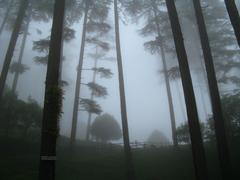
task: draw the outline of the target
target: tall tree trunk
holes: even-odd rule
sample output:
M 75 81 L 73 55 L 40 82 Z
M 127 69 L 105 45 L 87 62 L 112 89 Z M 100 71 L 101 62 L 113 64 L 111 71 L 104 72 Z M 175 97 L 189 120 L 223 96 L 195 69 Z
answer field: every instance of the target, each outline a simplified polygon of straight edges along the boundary
M 176 78 L 175 81 L 175 85 L 178 95 L 179 102 L 180 106 L 184 121 L 186 121 L 187 120 L 186 111 L 184 104 L 186 102 L 182 102 L 185 100 L 182 98 L 181 88 L 178 80 Z
M 239 13 L 237 7 L 235 3 L 235 0 L 225 0 L 225 4 L 229 15 L 230 19 L 232 25 L 237 39 L 239 47 L 240 47 L 240 18 Z
M 29 0 L 22 0 L 21 3 L 17 18 L 15 23 L 13 31 L 11 37 L 7 52 L 5 58 L 1 74 L 0 79 L 0 100 L 1 100 L 3 93 L 7 77 L 7 76 L 12 58 L 16 44 L 19 34 L 21 27 L 21 25 L 23 21 L 27 7 L 28 7 Z
M 213 115 L 213 117 L 215 125 L 215 130 L 219 157 L 221 170 L 223 178 L 225 180 L 231 179 L 231 167 L 228 143 L 225 124 L 225 119 L 224 121 L 223 115 L 218 87 L 214 66 L 213 59 L 209 42 L 209 40 L 203 15 L 200 2 L 199 0 L 193 0 L 198 27 L 200 35 L 201 43 L 202 48 L 204 57 L 207 74 L 209 88 L 211 100 Z M 238 30 L 240 31 L 240 27 Z
M 88 15 L 89 7 L 89 2 L 87 1 L 85 1 L 85 6 L 86 4 L 85 11 L 83 26 L 82 37 L 80 54 L 78 67 L 77 70 L 77 77 L 75 91 L 74 104 L 73 111 L 72 122 L 71 137 L 70 142 L 72 145 L 75 141 L 76 137 L 77 124 L 78 118 L 79 105 L 80 95 L 81 77 L 83 63 L 85 46 L 86 32 L 88 31 L 86 30 L 87 26 Z
M 90 135 L 90 130 L 92 117 L 92 113 L 89 112 L 88 115 L 88 121 L 87 128 L 86 139 L 88 142 Z M 93 74 L 93 77 L 92 82 L 94 83 L 96 82 L 97 72 L 96 70 L 95 70 Z M 94 63 L 94 67 L 95 69 L 97 68 L 97 64 L 98 60 L 97 58 L 93 60 L 95 61 Z M 94 100 L 94 95 L 93 91 L 92 91 L 90 99 L 93 100 Z M 97 54 L 97 49 L 96 52 Z
M 121 50 L 120 39 L 119 24 L 118 5 L 118 1 L 116 0 L 114 0 L 114 8 L 115 28 L 115 34 L 117 61 L 118 66 L 119 84 L 120 97 L 121 109 L 121 116 L 122 122 L 123 136 L 124 146 L 125 158 L 127 170 L 127 179 L 130 180 L 134 180 L 136 179 L 135 174 L 132 157 L 132 154 L 129 140 L 129 136 L 128 123 L 127 114 L 126 103 L 125 94 L 124 81 L 123 72 L 122 61 Z
M 59 72 L 60 68 L 62 37 L 64 16 L 65 0 L 55 0 L 53 21 L 52 28 L 49 55 L 47 72 L 46 81 L 45 94 L 43 114 L 42 127 L 41 148 L 41 152 L 39 172 L 39 180 L 55 180 L 55 171 L 56 149 L 56 142 L 59 130 L 59 119 L 61 115 L 62 96 L 62 92 L 59 83 L 59 78 L 60 74 Z
M 161 54 L 161 55 L 163 66 L 164 75 L 166 88 L 168 100 L 169 109 L 171 124 L 172 132 L 172 136 L 173 144 L 176 148 L 178 145 L 178 144 L 176 132 L 176 125 L 174 109 L 173 104 L 171 89 L 170 84 L 169 77 L 167 72 L 168 70 L 166 61 L 166 57 L 164 47 L 163 41 L 161 37 L 161 33 L 160 24 L 157 12 L 157 6 L 155 0 L 151 0 L 152 4 L 152 6 L 155 18 L 155 23 L 157 27 L 157 31 L 158 35 L 157 39 L 159 43 Z
M 205 152 L 202 138 L 201 134 L 200 125 L 197 109 L 195 97 L 192 82 L 188 61 L 187 55 L 184 43 L 183 36 L 174 0 L 166 0 L 166 3 L 173 34 L 176 51 L 177 54 L 180 71 L 184 93 L 187 111 L 189 128 L 190 132 L 191 141 L 194 165 L 196 177 L 197 180 L 208 180 L 208 174 L 207 170 Z
M 24 27 L 24 32 L 21 46 L 20 53 L 18 60 L 18 68 L 22 63 L 22 61 L 25 48 L 27 38 L 28 34 L 29 25 L 30 23 L 32 10 L 30 5 L 29 7 L 29 10 L 26 23 L 26 27 Z M 18 72 L 20 71 L 17 71 L 14 76 L 12 88 L 13 93 L 14 92 L 16 92 L 16 89 L 20 73 Z
M 8 18 L 9 14 L 10 13 L 13 2 L 13 0 L 11 0 L 9 3 L 8 7 L 6 11 L 2 22 L 0 28 L 0 34 L 1 34 L 4 28 Z

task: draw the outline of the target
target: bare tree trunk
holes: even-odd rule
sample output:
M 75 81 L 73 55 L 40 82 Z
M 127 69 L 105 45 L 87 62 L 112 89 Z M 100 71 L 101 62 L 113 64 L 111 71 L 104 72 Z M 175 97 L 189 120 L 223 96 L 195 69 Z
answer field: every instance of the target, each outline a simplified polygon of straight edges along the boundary
M 223 179 L 226 180 L 231 179 L 231 167 L 229 151 L 228 142 L 226 131 L 225 122 L 223 115 L 221 104 L 220 94 L 219 93 L 215 70 L 214 67 L 213 59 L 208 36 L 201 7 L 200 1 L 198 0 L 193 0 L 198 27 L 200 35 L 201 42 L 205 63 L 207 74 L 209 88 L 210 94 L 213 113 L 213 117 L 215 125 L 215 130 L 219 157 L 221 170 Z M 231 1 L 232 0 L 228 0 L 230 3 Z M 231 2 L 233 3 L 235 2 L 233 1 Z M 240 31 L 240 27 L 238 30 Z
M 118 1 L 116 0 L 114 0 L 114 8 L 115 26 L 116 50 L 118 67 L 119 83 L 120 98 L 121 108 L 121 114 L 122 124 L 123 134 L 124 148 L 125 156 L 127 171 L 127 179 L 130 180 L 135 180 L 136 178 L 133 164 L 132 155 L 129 139 L 128 121 L 127 116 L 126 102 L 125 95 L 124 81 L 123 72 L 122 61 L 120 39 L 119 24 L 118 5 Z
M 187 111 L 188 119 L 190 134 L 192 149 L 194 166 L 195 170 L 196 180 L 208 180 L 208 175 L 206 161 L 205 152 L 202 138 L 201 134 L 200 125 L 197 109 L 195 97 L 192 82 L 188 61 L 188 59 L 184 43 L 183 37 L 179 20 L 174 0 L 166 0 L 166 3 L 173 34 L 175 45 L 177 55 L 178 59 L 184 92 Z
M 225 0 L 225 4 L 229 15 L 230 19 L 231 22 L 236 36 L 238 42 L 239 48 L 240 46 L 240 18 L 239 13 L 237 7 L 235 3 L 235 0 Z
M 0 34 L 1 34 L 4 28 L 8 18 L 9 14 L 10 13 L 13 2 L 13 0 L 11 0 L 9 3 L 9 4 L 4 16 L 3 21 L 0 27 Z
M 61 115 L 62 97 L 62 93 L 60 85 L 59 85 L 61 52 L 63 26 L 64 16 L 65 0 L 55 0 L 54 12 L 52 28 L 50 45 L 49 52 L 48 66 L 47 71 L 45 92 L 44 107 L 43 112 L 41 145 L 39 175 L 39 180 L 55 180 L 55 171 L 56 149 L 56 143 L 59 130 L 59 119 Z
M 186 103 L 182 101 L 184 101 L 184 99 L 182 97 L 181 88 L 178 80 L 175 79 L 175 84 L 177 91 L 180 104 L 180 106 L 182 113 L 184 121 L 188 120 L 187 119 L 186 113 L 186 109 L 183 107 L 187 107 L 183 105 Z
M 163 41 L 161 37 L 160 23 L 158 17 L 157 10 L 157 6 L 155 2 L 155 0 L 151 0 L 152 4 L 152 6 L 155 18 L 155 23 L 157 27 L 157 31 L 158 35 L 157 39 L 159 43 L 161 54 L 161 55 L 163 66 L 164 75 L 166 88 L 168 100 L 169 109 L 171 124 L 172 132 L 172 136 L 173 144 L 176 148 L 178 145 L 178 144 L 176 132 L 176 125 L 174 109 L 173 104 L 172 95 L 171 90 L 170 83 L 167 71 L 168 71 L 167 66 L 165 53 Z
M 18 68 L 22 63 L 22 61 L 25 48 L 27 38 L 28 34 L 29 25 L 30 23 L 32 10 L 30 6 L 29 5 L 29 10 L 27 18 L 27 23 L 25 28 L 24 26 L 24 33 L 22 42 L 21 46 L 20 53 L 18 60 Z M 16 89 L 20 73 L 19 75 L 19 71 L 17 71 L 14 76 L 12 88 L 13 93 L 14 92 L 16 92 Z
M 89 112 L 88 115 L 88 121 L 87 128 L 86 139 L 88 142 L 90 135 L 91 122 L 92 118 L 92 113 Z M 96 82 L 96 78 L 97 74 L 96 69 L 93 74 L 93 77 L 92 82 L 95 83 Z M 97 67 L 97 63 L 98 59 L 94 59 L 95 63 L 94 61 L 94 69 L 98 68 Z M 93 100 L 94 100 L 94 94 L 92 91 L 90 99 Z M 96 52 L 97 54 L 97 51 Z
M 19 34 L 22 22 L 23 22 L 24 17 L 26 10 L 28 6 L 29 1 L 27 0 L 22 0 L 21 3 L 17 18 L 15 23 L 13 31 L 11 37 L 7 52 L 5 58 L 1 74 L 0 79 L 0 100 L 1 100 L 3 93 L 7 77 L 7 76 L 9 69 L 12 58 L 16 44 Z
M 76 137 L 77 124 L 78 118 L 79 105 L 80 95 L 81 77 L 83 62 L 85 46 L 86 33 L 86 29 L 88 17 L 89 3 L 88 1 L 85 1 L 86 4 L 85 11 L 83 26 L 82 37 L 81 46 L 79 62 L 77 70 L 77 76 L 75 92 L 74 104 L 73 111 L 72 123 L 71 136 L 70 142 L 72 145 L 75 141 Z

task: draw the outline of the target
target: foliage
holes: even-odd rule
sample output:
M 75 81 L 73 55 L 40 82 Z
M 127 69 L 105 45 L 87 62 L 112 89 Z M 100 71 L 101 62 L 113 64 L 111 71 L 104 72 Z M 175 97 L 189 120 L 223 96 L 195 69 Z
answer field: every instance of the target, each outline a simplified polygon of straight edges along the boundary
M 99 114 L 101 114 L 102 110 L 100 105 L 96 103 L 96 101 L 89 99 L 81 99 L 80 103 L 84 110 L 90 113 Z
M 103 97 L 107 96 L 108 92 L 107 94 L 107 89 L 104 87 L 95 83 L 91 82 L 87 84 L 87 85 L 91 91 L 92 91 L 95 96 L 99 97 Z
M 240 103 L 240 93 L 235 93 L 237 94 L 228 94 L 223 96 L 222 99 L 223 113 L 224 113 L 226 128 L 228 133 L 231 138 L 239 138 L 240 136 L 240 113 L 239 109 Z M 211 141 L 215 140 L 215 129 L 214 124 L 213 117 L 209 117 L 206 123 L 201 123 L 202 136 L 203 136 L 204 141 Z M 179 142 L 184 143 L 190 143 L 190 139 L 188 125 L 187 123 L 184 123 L 177 128 L 177 135 Z
M 167 71 L 167 73 L 170 79 L 175 80 L 181 77 L 180 71 L 178 66 L 175 66 L 171 68 Z
M 110 47 L 108 43 L 104 41 L 100 40 L 95 37 L 88 37 L 90 38 L 86 38 L 86 42 L 93 44 L 96 46 L 100 47 L 102 50 L 109 51 L 110 49 Z
M 92 68 L 94 72 L 95 71 L 100 74 L 100 77 L 105 78 L 111 78 L 113 74 L 110 69 L 107 69 L 103 67 L 98 67 L 100 68 Z
M 49 51 L 49 46 L 50 42 L 49 38 L 45 38 L 47 39 L 43 39 L 36 41 L 33 42 L 33 50 L 42 53 L 40 52 L 48 53 Z
M 89 21 L 87 25 L 87 31 L 90 32 L 96 32 L 96 31 L 101 33 L 102 34 L 108 33 L 111 29 L 111 26 L 108 24 L 104 22 L 101 22 Z
M 23 130 L 23 136 L 26 137 L 27 133 L 30 128 L 39 128 L 41 127 L 42 113 L 42 109 L 36 101 L 30 97 L 29 96 L 28 102 L 19 101 L 18 104 L 19 107 L 18 112 L 19 116 L 18 117 L 18 127 L 22 128 Z
M 91 127 L 91 133 L 96 139 L 100 139 L 102 142 L 106 142 L 110 140 L 116 140 L 120 139 L 122 134 L 121 135 L 121 130 L 119 125 L 115 118 L 111 115 L 107 114 L 104 114 L 97 117 L 96 118 Z
M 48 55 L 44 56 L 38 56 L 34 57 L 34 59 L 35 63 L 45 65 L 49 64 L 48 63 Z
M 179 143 L 190 144 L 191 141 L 189 131 L 189 127 L 187 122 L 186 122 L 182 124 L 178 127 L 177 128 L 176 132 L 178 141 Z M 201 121 L 200 126 L 201 130 L 203 139 L 207 141 L 209 140 L 208 134 L 206 133 L 208 129 L 206 127 L 205 123 L 202 123 Z
M 45 103 L 49 104 L 44 106 L 50 107 L 49 108 L 47 112 L 48 112 L 49 119 L 56 120 L 57 120 L 56 124 L 59 125 L 59 121 L 61 117 L 62 113 L 62 106 L 63 92 L 61 88 L 62 87 L 56 86 L 52 86 L 47 89 L 46 92 L 46 99 Z M 57 127 L 57 130 L 55 129 L 50 130 L 52 131 L 51 133 L 56 135 L 57 137 L 59 134 L 59 127 Z
M 36 56 L 34 57 L 34 61 L 38 64 L 47 65 L 48 61 L 48 57 L 50 42 L 50 37 L 46 37 L 48 38 L 41 39 L 37 41 L 33 41 L 33 45 L 32 49 L 37 52 L 39 53 L 43 53 L 43 55 L 41 56 Z M 69 42 L 73 39 L 75 38 L 75 31 L 72 29 L 68 27 L 64 27 L 63 36 L 63 40 L 67 42 Z
M 169 145 L 170 143 L 169 139 L 161 132 L 157 130 L 154 130 L 149 137 L 147 141 L 149 143 L 147 144 L 158 146 L 162 146 Z
M 210 39 L 210 43 L 212 48 L 213 58 L 214 56 L 216 70 L 218 79 L 220 83 L 226 84 L 231 83 L 236 85 L 240 85 L 240 77 L 235 74 L 234 71 L 239 71 L 240 67 L 240 61 L 239 63 L 240 53 L 238 46 L 237 48 L 236 38 L 232 30 L 228 15 L 223 2 L 219 1 L 215 1 L 217 2 L 211 4 L 205 9 L 204 13 L 206 20 L 206 22 Z
M 19 130 L 23 132 L 23 137 L 26 137 L 27 134 L 29 129 L 39 129 L 41 125 L 42 108 L 40 106 L 36 101 L 31 98 L 29 98 L 27 102 L 26 102 L 22 100 L 18 99 L 16 94 L 9 90 L 7 90 L 4 95 L 1 101 L 0 106 L 0 117 L 1 121 L 0 122 L 2 130 L 4 130 L 7 136 L 9 135 L 9 131 L 14 129 Z
M 185 143 L 190 144 L 191 141 L 190 138 L 188 123 L 183 123 L 185 124 L 181 124 L 177 129 L 176 132 L 177 138 L 179 143 Z
M 74 30 L 70 28 L 65 26 L 64 29 L 63 33 L 63 37 L 64 41 L 69 42 L 75 38 L 75 30 Z
M 14 64 L 13 62 L 10 68 L 10 72 L 13 73 L 19 72 L 17 73 L 22 74 L 28 70 L 29 70 L 29 67 L 27 65 L 16 63 L 18 62 L 14 62 Z

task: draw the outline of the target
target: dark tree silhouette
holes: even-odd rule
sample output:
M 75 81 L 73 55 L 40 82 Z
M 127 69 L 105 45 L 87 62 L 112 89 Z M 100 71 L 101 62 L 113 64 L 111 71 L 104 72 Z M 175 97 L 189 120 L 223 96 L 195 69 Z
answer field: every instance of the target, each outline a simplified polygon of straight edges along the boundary
M 122 63 L 121 48 L 120 41 L 119 22 L 118 5 L 118 1 L 116 0 L 114 0 L 114 8 L 115 28 L 115 34 L 117 61 L 118 66 L 119 84 L 120 97 L 121 109 L 121 113 L 122 125 L 123 133 L 124 149 L 126 161 L 127 173 L 127 178 L 128 180 L 132 180 L 136 179 L 135 175 L 134 166 L 133 168 L 132 154 L 130 145 L 129 140 L 129 134 L 128 125 L 127 112 L 125 94 L 124 84 L 123 69 Z
M 102 114 L 104 115 L 97 116 L 94 121 L 92 125 L 91 126 L 91 133 L 97 140 L 99 139 L 104 143 L 105 143 L 110 140 L 117 140 L 121 138 L 122 136 L 121 130 L 119 125 L 115 118 L 112 116 L 108 114 Z
M 59 128 L 58 122 L 61 115 L 62 97 L 62 91 L 59 82 L 60 73 L 59 72 L 60 68 L 62 39 L 63 29 L 64 16 L 65 0 L 55 0 L 54 13 L 52 28 L 50 44 L 49 56 L 47 72 L 46 81 L 45 94 L 43 115 L 42 126 L 42 130 L 40 160 L 39 176 L 39 180 L 55 180 L 55 170 L 56 148 L 56 141 L 58 136 Z
M 16 44 L 19 34 L 21 28 L 21 24 L 22 24 L 29 1 L 27 0 L 22 0 L 21 3 L 18 14 L 14 27 L 11 37 L 7 52 L 5 57 L 3 66 L 0 78 L 0 100 L 1 100 L 7 77 L 7 76 L 9 69 L 13 54 Z
M 231 168 L 230 157 L 229 153 L 227 135 L 226 131 L 225 122 L 223 115 L 221 104 L 221 101 L 218 88 L 217 80 L 214 66 L 213 61 L 213 59 L 208 36 L 204 19 L 200 2 L 199 0 L 194 0 L 193 2 L 199 31 L 200 35 L 201 44 L 207 73 L 208 83 L 209 88 L 212 107 L 214 123 L 215 123 L 216 138 L 217 142 L 219 157 L 222 175 L 223 179 L 226 180 L 230 178 L 231 176 Z
M 185 99 L 187 110 L 188 120 L 190 133 L 192 148 L 193 157 L 195 172 L 197 180 L 208 180 L 208 175 L 206 163 L 205 151 L 203 146 L 203 142 L 201 134 L 200 125 L 198 115 L 195 98 L 190 71 L 188 63 L 188 60 L 183 39 L 181 28 L 174 0 L 166 0 L 166 3 L 173 34 L 175 46 L 179 64 L 183 87 Z
M 231 22 L 237 39 L 239 47 L 240 47 L 240 18 L 238 10 L 236 5 L 235 0 L 224 0 L 230 19 Z
M 18 67 L 19 65 L 19 68 L 22 64 L 23 56 L 25 48 L 27 38 L 28 34 L 29 24 L 30 24 L 31 16 L 32 8 L 30 3 L 28 13 L 25 26 L 24 25 L 24 30 L 22 42 L 21 46 L 20 53 L 17 64 Z M 20 74 L 22 74 L 18 71 L 16 71 L 14 75 L 13 83 L 12 87 L 12 91 L 15 92 L 16 92 L 17 85 L 19 77 Z

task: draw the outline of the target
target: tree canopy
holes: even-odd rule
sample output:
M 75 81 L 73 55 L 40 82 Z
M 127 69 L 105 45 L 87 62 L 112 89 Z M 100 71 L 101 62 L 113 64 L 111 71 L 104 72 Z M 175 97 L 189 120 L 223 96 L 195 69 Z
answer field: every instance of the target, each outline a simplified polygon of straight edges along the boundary
M 104 113 L 106 114 L 101 115 L 97 117 L 96 118 L 93 123 L 91 127 L 91 133 L 96 139 L 97 140 L 101 140 L 101 142 L 106 142 L 110 140 L 117 140 L 121 138 L 122 136 L 121 130 L 119 125 L 117 121 L 112 115 L 108 114 Z

